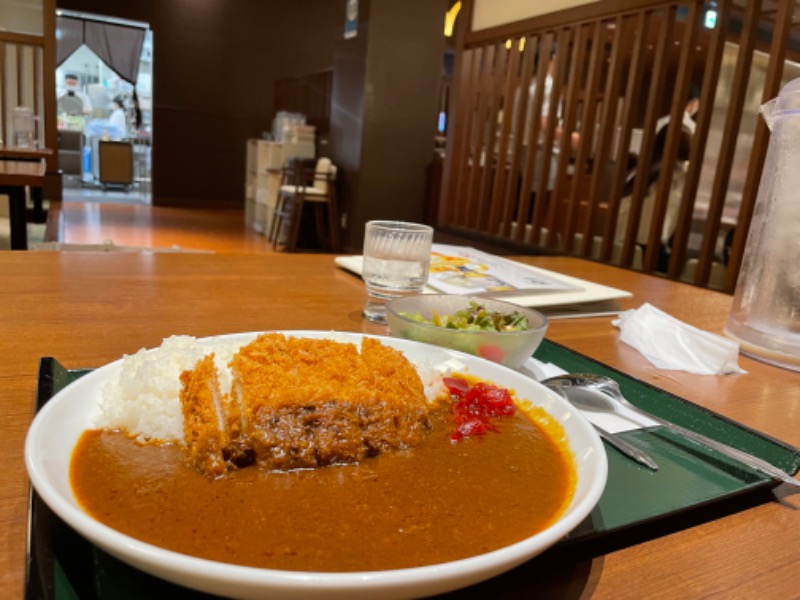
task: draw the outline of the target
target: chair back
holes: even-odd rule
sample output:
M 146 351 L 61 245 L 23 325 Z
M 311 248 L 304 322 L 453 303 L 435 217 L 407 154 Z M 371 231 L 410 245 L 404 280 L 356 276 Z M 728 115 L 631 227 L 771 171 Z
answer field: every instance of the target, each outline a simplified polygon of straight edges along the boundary
M 285 160 L 282 170 L 280 186 L 290 186 L 303 187 L 311 185 L 316 162 L 312 159 L 294 157 L 290 157 Z
M 320 157 L 316 163 L 313 188 L 314 187 L 324 194 L 327 194 L 329 186 L 333 179 L 335 178 L 336 168 L 332 163 L 330 159 L 326 157 Z

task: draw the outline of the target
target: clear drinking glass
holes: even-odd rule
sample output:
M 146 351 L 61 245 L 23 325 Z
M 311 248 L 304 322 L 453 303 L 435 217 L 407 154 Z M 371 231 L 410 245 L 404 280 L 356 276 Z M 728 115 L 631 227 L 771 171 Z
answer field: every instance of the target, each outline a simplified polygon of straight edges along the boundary
M 393 298 L 420 293 L 427 281 L 430 264 L 433 229 L 427 225 L 398 221 L 370 221 L 366 223 L 362 277 L 366 285 L 367 296 L 363 314 L 366 319 L 377 322 L 386 322 L 386 304 Z

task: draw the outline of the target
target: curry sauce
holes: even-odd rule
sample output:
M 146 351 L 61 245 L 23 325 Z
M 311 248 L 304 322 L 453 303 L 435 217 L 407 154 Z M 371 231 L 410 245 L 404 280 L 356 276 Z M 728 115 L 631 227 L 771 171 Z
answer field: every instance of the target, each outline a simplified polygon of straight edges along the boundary
M 421 566 L 469 557 L 515 543 L 545 528 L 563 511 L 575 491 L 574 461 L 555 426 L 533 422 L 521 411 L 496 423 L 497 432 L 452 443 L 453 416 L 447 407 L 430 412 L 432 429 L 426 439 L 416 447 L 366 459 L 357 464 L 278 472 L 245 467 L 216 480 L 202 475 L 186 463 L 179 445 L 142 445 L 120 432 L 89 430 L 84 433 L 73 454 L 70 473 L 73 489 L 82 507 L 97 520 L 132 537 L 174 551 L 213 560 L 248 566 L 297 571 L 369 571 Z

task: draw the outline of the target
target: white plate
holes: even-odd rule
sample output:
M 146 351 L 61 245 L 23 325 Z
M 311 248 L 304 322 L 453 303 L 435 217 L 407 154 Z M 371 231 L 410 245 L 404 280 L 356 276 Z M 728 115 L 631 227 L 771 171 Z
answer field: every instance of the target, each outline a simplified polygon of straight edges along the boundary
M 245 567 L 211 561 L 177 553 L 144 543 L 97 522 L 77 505 L 69 480 L 69 465 L 73 449 L 83 431 L 93 427 L 93 417 L 98 413 L 101 387 L 119 373 L 121 361 L 116 361 L 82 377 L 54 396 L 36 416 L 27 435 L 25 451 L 26 464 L 33 486 L 50 508 L 71 527 L 100 548 L 135 567 L 164 579 L 192 588 L 219 595 L 246 598 L 270 597 L 275 598 L 395 598 L 436 594 L 470 585 L 506 571 L 542 552 L 562 538 L 587 516 L 600 498 L 607 479 L 607 459 L 601 441 L 586 419 L 565 401 L 530 378 L 494 363 L 464 353 L 395 338 L 381 338 L 383 343 L 401 350 L 412 360 L 441 371 L 466 372 L 515 390 L 518 396 L 542 407 L 563 426 L 576 459 L 578 478 L 574 498 L 562 518 L 545 530 L 510 546 L 478 556 L 442 564 L 398 570 L 349 573 L 294 572 Z M 286 331 L 288 335 L 349 341 L 360 344 L 361 334 L 304 331 Z M 258 334 L 248 333 L 199 340 L 209 344 L 218 341 L 247 343 Z

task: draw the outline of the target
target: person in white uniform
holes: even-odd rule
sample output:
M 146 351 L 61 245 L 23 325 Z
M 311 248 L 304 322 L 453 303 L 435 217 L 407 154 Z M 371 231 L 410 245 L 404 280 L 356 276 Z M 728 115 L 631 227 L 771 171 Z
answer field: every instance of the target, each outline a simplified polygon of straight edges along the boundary
M 92 104 L 87 94 L 80 89 L 80 81 L 78 76 L 74 74 L 67 74 L 65 77 L 65 86 L 59 95 L 58 99 L 61 106 L 69 106 L 69 102 L 61 103 L 62 98 L 67 100 L 71 97 L 74 97 L 81 101 L 82 107 L 80 112 L 84 115 L 89 115 L 92 110 Z M 72 112 L 74 111 L 68 110 L 64 112 Z
M 123 139 L 127 138 L 127 122 L 124 107 L 124 101 L 121 96 L 116 96 L 112 102 L 112 111 L 109 118 L 109 125 L 113 127 L 117 132 L 111 134 L 118 139 Z

